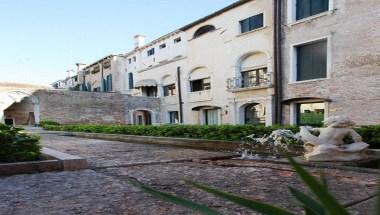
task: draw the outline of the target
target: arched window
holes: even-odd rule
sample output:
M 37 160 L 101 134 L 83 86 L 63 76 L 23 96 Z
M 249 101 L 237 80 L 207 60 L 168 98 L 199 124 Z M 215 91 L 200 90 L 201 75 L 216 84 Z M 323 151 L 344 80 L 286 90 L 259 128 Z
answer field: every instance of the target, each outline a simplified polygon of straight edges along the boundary
M 194 39 L 201 36 L 202 35 L 207 33 L 210 32 L 214 31 L 216 28 L 212 25 L 205 25 L 207 26 L 203 26 L 198 29 L 194 34 L 193 37 Z
M 246 88 L 244 87 L 249 87 L 262 86 L 267 85 L 269 82 L 269 78 L 267 72 L 267 56 L 263 53 L 259 52 L 259 53 L 252 54 L 246 57 L 242 60 L 240 64 L 241 82 L 241 87 Z
M 266 112 L 264 105 L 255 103 L 248 105 L 245 109 L 245 114 L 244 118 L 245 124 L 252 124 L 254 125 L 265 124 L 265 120 Z

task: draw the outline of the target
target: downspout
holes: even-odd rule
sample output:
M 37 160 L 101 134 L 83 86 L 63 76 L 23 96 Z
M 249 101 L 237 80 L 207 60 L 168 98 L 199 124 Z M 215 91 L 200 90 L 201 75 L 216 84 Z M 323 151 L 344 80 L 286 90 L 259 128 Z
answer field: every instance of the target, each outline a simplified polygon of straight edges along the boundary
M 281 30 L 282 22 L 282 0 L 274 0 L 274 37 L 274 88 L 275 92 L 274 95 L 275 115 L 274 124 L 282 124 L 282 98 L 283 94 L 282 83 L 282 51 L 281 47 L 282 43 L 281 33 L 282 29 Z
M 182 99 L 181 82 L 181 77 L 180 73 L 181 71 L 181 67 L 177 67 L 177 78 L 178 92 L 179 106 L 179 110 L 180 124 L 183 124 L 183 103 Z

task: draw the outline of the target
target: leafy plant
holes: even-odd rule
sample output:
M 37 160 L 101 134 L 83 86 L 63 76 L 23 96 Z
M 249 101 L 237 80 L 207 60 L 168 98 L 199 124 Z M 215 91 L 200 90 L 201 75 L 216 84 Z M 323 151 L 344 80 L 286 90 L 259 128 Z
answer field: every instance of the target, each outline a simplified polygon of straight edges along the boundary
M 290 157 L 288 157 L 290 163 L 303 182 L 309 189 L 315 195 L 316 199 L 293 187 L 289 187 L 290 192 L 303 208 L 306 215 L 349 215 L 349 212 L 345 209 L 343 205 L 338 202 L 335 197 L 328 192 L 326 181 L 323 176 L 321 181 L 314 177 L 309 173 L 299 164 Z M 282 208 L 277 207 L 271 204 L 264 203 L 222 191 L 203 185 L 187 180 L 184 181 L 196 188 L 226 200 L 247 208 L 250 210 L 261 213 L 265 215 L 294 215 L 294 213 Z M 130 183 L 136 187 L 158 198 L 193 210 L 202 214 L 209 215 L 220 214 L 220 213 L 204 205 L 153 189 L 153 188 L 146 186 L 136 180 L 129 179 Z M 380 215 L 380 198 L 378 197 L 375 215 Z
M 23 129 L 17 128 L 9 127 L 3 124 L 0 124 L 0 162 L 12 162 L 29 161 L 38 160 L 40 156 L 40 151 L 41 147 L 39 143 L 39 136 L 33 135 L 29 135 L 21 132 Z

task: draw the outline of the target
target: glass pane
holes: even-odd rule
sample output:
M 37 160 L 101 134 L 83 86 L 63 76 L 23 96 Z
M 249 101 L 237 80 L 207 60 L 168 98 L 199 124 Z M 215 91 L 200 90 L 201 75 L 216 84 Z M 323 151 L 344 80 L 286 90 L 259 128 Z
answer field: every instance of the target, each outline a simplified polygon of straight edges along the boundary
M 298 104 L 298 111 L 297 109 L 298 115 L 298 125 L 299 125 L 322 126 L 324 118 L 325 107 L 325 103 L 306 103 L 302 104 Z
M 218 111 L 216 110 L 206 110 L 206 124 L 209 125 L 217 125 L 218 123 Z
M 245 124 L 252 124 L 254 125 L 265 124 L 266 113 L 265 106 L 261 104 L 252 104 L 248 106 L 247 106 L 245 110 Z

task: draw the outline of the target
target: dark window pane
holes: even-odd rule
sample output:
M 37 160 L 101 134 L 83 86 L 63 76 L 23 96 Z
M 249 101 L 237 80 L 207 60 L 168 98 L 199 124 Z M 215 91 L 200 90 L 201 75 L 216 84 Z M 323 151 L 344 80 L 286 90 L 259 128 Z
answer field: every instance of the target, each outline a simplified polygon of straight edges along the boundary
M 202 84 L 202 80 L 195 80 L 190 82 L 191 86 L 191 92 L 193 92 L 202 91 L 203 89 Z
M 314 43 L 297 47 L 297 81 L 307 80 L 314 79 L 322 78 L 326 78 L 327 72 L 327 42 L 325 41 Z
M 241 31 L 241 33 L 243 33 L 254 30 L 258 28 L 263 27 L 263 14 L 259 14 L 254 16 L 253 16 L 246 19 L 240 21 Z
M 193 38 L 196 38 L 202 35 L 215 30 L 215 27 L 211 25 L 208 25 L 204 26 L 200 28 L 194 33 Z
M 169 120 L 170 124 L 177 124 L 179 121 L 179 116 L 178 111 L 173 111 L 169 112 L 169 118 L 170 118 Z
M 133 89 L 134 85 L 133 87 L 133 73 L 129 73 L 128 76 L 129 85 L 129 89 Z
M 307 17 L 312 16 L 317 14 L 328 10 L 328 8 L 329 0 L 297 0 L 296 7 L 296 18 L 297 20 L 302 19 Z
M 172 96 L 176 95 L 176 89 L 175 84 L 170 85 L 164 86 L 164 96 Z

